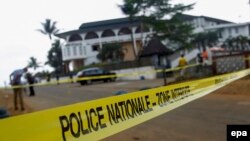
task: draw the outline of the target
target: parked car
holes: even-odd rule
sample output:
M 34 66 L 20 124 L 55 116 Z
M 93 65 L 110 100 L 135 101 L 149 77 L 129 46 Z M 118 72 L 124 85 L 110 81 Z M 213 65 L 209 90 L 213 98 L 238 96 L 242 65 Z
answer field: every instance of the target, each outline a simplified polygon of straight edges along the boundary
M 96 68 L 92 68 L 84 69 L 78 72 L 76 76 L 77 76 L 78 79 L 80 79 L 86 77 L 100 76 L 117 75 L 115 74 L 117 73 L 113 73 L 109 71 L 104 70 L 100 68 L 94 67 Z M 106 82 L 111 81 L 109 82 L 115 81 L 116 77 L 116 76 L 115 77 L 99 78 L 95 78 L 86 80 L 77 80 L 77 82 L 78 82 L 82 85 L 86 84 L 90 84 L 94 81 L 102 81 Z

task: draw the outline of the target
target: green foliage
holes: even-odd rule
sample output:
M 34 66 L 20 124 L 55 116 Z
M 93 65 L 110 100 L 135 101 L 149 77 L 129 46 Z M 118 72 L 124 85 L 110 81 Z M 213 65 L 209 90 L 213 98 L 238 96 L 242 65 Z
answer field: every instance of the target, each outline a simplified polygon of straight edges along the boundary
M 156 36 L 161 39 L 167 39 L 175 43 L 177 43 L 181 45 L 183 47 L 188 47 L 189 45 L 189 40 L 192 35 L 193 28 L 190 26 L 182 22 L 180 18 L 179 19 L 179 14 L 175 14 L 171 19 L 165 20 L 157 20 L 153 18 L 149 19 L 148 22 L 149 23 L 153 26 L 156 33 L 154 36 Z
M 194 33 L 192 41 L 194 44 L 198 44 L 199 47 L 201 47 L 205 48 L 207 46 L 211 46 L 216 45 L 217 41 L 218 43 L 218 37 L 219 39 L 217 31 L 212 31 L 214 32 L 203 32 L 195 34 Z
M 49 64 L 50 66 L 54 68 L 57 73 L 61 73 L 63 70 L 63 63 L 62 58 L 61 45 L 60 40 L 55 40 L 53 44 L 52 42 L 52 48 L 49 50 L 47 58 L 49 60 L 44 64 Z
M 124 5 L 119 5 L 120 8 L 123 14 L 128 16 L 131 24 L 132 24 L 133 20 L 134 20 L 134 16 L 139 12 L 140 12 L 140 8 L 142 0 L 124 0 Z M 137 55 L 135 50 L 135 46 L 133 42 L 134 41 L 134 37 L 132 33 L 131 31 L 131 43 L 133 48 L 133 51 L 134 55 L 137 59 Z M 132 27 L 130 27 L 130 29 L 132 32 Z
M 97 54 L 97 58 L 103 62 L 119 62 L 123 61 L 124 57 L 124 51 L 121 45 L 122 44 L 114 43 L 112 44 L 107 44 L 103 45 L 103 46 L 98 55 Z
M 36 58 L 34 57 L 30 57 L 30 59 L 28 63 L 28 67 L 33 68 L 34 68 L 35 71 L 38 67 L 42 67 L 39 65 L 41 63 L 38 63 Z
M 223 44 L 224 47 L 234 50 L 239 50 L 241 47 L 241 49 L 245 49 L 246 47 L 250 45 L 250 39 L 248 39 L 248 37 L 240 35 L 241 36 L 233 37 L 226 39 L 224 43 Z
M 53 35 L 59 32 L 59 29 L 57 29 L 56 24 L 58 22 L 54 21 L 50 20 L 52 19 L 46 19 L 44 23 L 43 22 L 41 23 L 42 27 L 42 29 L 39 29 L 37 30 L 43 34 L 48 35 L 50 40 L 52 39 L 52 35 Z
M 141 2 L 140 1 L 142 0 L 124 0 L 124 4 L 123 5 L 119 5 L 120 8 L 123 13 L 123 14 L 127 15 L 131 18 L 135 16 L 139 11 L 140 10 L 140 6 Z
M 129 16 L 131 19 L 136 16 L 140 16 L 142 20 L 143 24 L 149 25 L 153 28 L 155 32 L 154 36 L 156 36 L 161 39 L 167 39 L 173 42 L 179 43 L 180 44 L 184 47 L 188 46 L 189 42 L 189 39 L 192 33 L 192 27 L 188 25 L 183 23 L 181 19 L 179 17 L 180 13 L 192 9 L 192 8 L 194 4 L 185 5 L 181 4 L 172 4 L 171 5 L 170 0 L 123 0 L 123 5 L 120 5 L 121 10 L 124 14 Z

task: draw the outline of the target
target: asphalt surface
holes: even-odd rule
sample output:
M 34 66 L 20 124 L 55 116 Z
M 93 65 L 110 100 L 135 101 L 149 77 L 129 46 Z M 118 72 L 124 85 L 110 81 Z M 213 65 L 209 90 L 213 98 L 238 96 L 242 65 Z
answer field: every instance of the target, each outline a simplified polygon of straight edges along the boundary
M 25 100 L 27 104 L 33 107 L 30 107 L 36 111 L 39 110 L 47 109 L 60 106 L 63 106 L 80 102 L 88 101 L 106 97 L 113 96 L 114 96 L 116 92 L 120 91 L 124 91 L 129 92 L 137 91 L 144 88 L 151 87 L 149 88 L 161 86 L 164 84 L 163 79 L 157 79 L 155 80 L 148 80 L 126 81 L 122 81 L 105 83 L 101 82 L 95 82 L 91 85 L 85 85 L 81 86 L 81 85 L 77 83 L 69 84 L 63 84 L 47 86 L 43 86 L 35 87 L 36 96 L 34 97 L 30 97 L 26 96 Z
M 199 99 L 191 102 L 183 106 L 173 110 L 160 116 L 124 131 L 104 139 L 106 141 L 111 141 L 115 140 L 124 141 L 137 141 L 135 140 L 150 141 L 154 140 L 161 141 L 167 141 L 165 140 L 174 141 L 217 141 L 226 140 L 226 126 L 229 124 L 250 124 L 250 86 L 250 76 L 246 79 L 242 79 L 232 83 L 225 87 Z M 25 103 L 35 111 L 81 102 L 97 99 L 110 96 L 114 96 L 116 91 L 123 90 L 130 92 L 137 91 L 142 88 L 151 87 L 155 87 L 163 85 L 163 79 L 158 79 L 156 80 L 128 81 L 124 82 L 100 83 L 96 83 L 92 85 L 82 86 L 78 84 L 65 84 L 37 87 L 35 88 L 36 96 L 32 97 L 25 96 Z

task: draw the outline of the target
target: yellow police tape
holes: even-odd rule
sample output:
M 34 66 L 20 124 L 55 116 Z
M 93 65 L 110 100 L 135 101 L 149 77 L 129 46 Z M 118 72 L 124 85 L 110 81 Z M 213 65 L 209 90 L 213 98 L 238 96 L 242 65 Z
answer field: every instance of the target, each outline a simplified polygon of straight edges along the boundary
M 166 69 L 148 70 L 149 71 L 137 72 L 127 73 L 112 75 L 93 76 L 79 78 L 73 79 L 67 79 L 56 81 L 57 80 L 50 81 L 52 82 L 41 83 L 26 85 L 19 85 L 7 87 L 0 87 L 0 89 L 8 89 L 19 88 L 23 88 L 31 86 L 41 86 L 52 85 L 56 85 L 58 83 L 69 83 L 73 81 L 73 82 L 82 81 L 98 79 L 111 78 L 116 78 L 130 76 L 137 76 L 153 73 L 159 73 L 165 71 L 165 72 L 178 71 L 178 70 L 188 68 L 197 66 L 202 64 L 192 64 L 182 67 L 178 67 Z
M 67 79 L 56 81 L 56 80 L 49 82 L 35 84 L 25 85 L 21 85 L 6 87 L 0 87 L 0 90 L 3 89 L 23 88 L 31 86 L 39 86 L 54 85 L 58 83 L 67 83 L 80 81 L 97 79 L 110 78 L 114 78 L 130 76 L 137 76 L 145 74 L 154 73 L 159 73 L 164 71 L 166 72 L 177 71 L 183 69 L 194 67 L 201 65 L 203 64 L 191 64 L 183 67 L 176 67 L 167 69 L 163 69 L 151 70 L 140 72 L 127 73 L 112 75 L 94 76 L 85 77 L 73 79 Z M 248 57 L 244 57 L 243 60 L 250 60 L 250 56 Z
M 209 78 L 193 81 L 172 85 L 121 95 L 104 98 L 96 100 L 79 103 L 42 111 L 24 115 L 9 118 L 0 120 L 0 134 L 1 132 L 0 140 L 3 141 L 57 141 L 62 140 L 66 141 L 79 140 L 86 140 L 90 141 L 95 140 L 99 140 L 139 124 L 165 113 L 176 108 L 201 97 L 233 81 L 250 74 L 250 69 L 241 71 Z

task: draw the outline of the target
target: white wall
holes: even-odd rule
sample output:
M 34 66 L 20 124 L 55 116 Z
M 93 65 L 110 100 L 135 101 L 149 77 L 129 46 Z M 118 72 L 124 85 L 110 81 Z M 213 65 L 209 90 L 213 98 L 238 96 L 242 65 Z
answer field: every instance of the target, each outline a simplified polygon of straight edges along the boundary
M 111 71 L 114 72 L 119 75 L 124 75 L 129 73 L 133 73 L 134 74 L 125 75 L 127 76 L 118 77 L 117 80 L 140 80 L 142 76 L 143 77 L 146 79 L 155 79 L 156 77 L 156 73 L 154 67 L 148 66 L 145 67 L 135 68 L 126 69 Z
M 240 36 L 240 35 L 244 36 L 249 37 L 249 30 L 248 23 L 242 24 L 229 24 L 219 25 L 218 27 L 210 28 L 205 29 L 208 31 L 215 31 L 217 30 L 221 32 L 221 36 L 222 36 L 220 40 L 222 42 L 229 38 L 234 37 Z
M 189 51 L 185 51 L 184 55 L 185 53 L 185 56 L 183 57 L 185 57 L 187 61 L 189 61 L 197 57 L 197 55 L 200 51 L 196 48 L 192 49 L 194 50 Z M 179 62 L 179 57 L 175 58 L 177 59 L 172 60 L 171 65 L 172 68 L 177 67 Z

